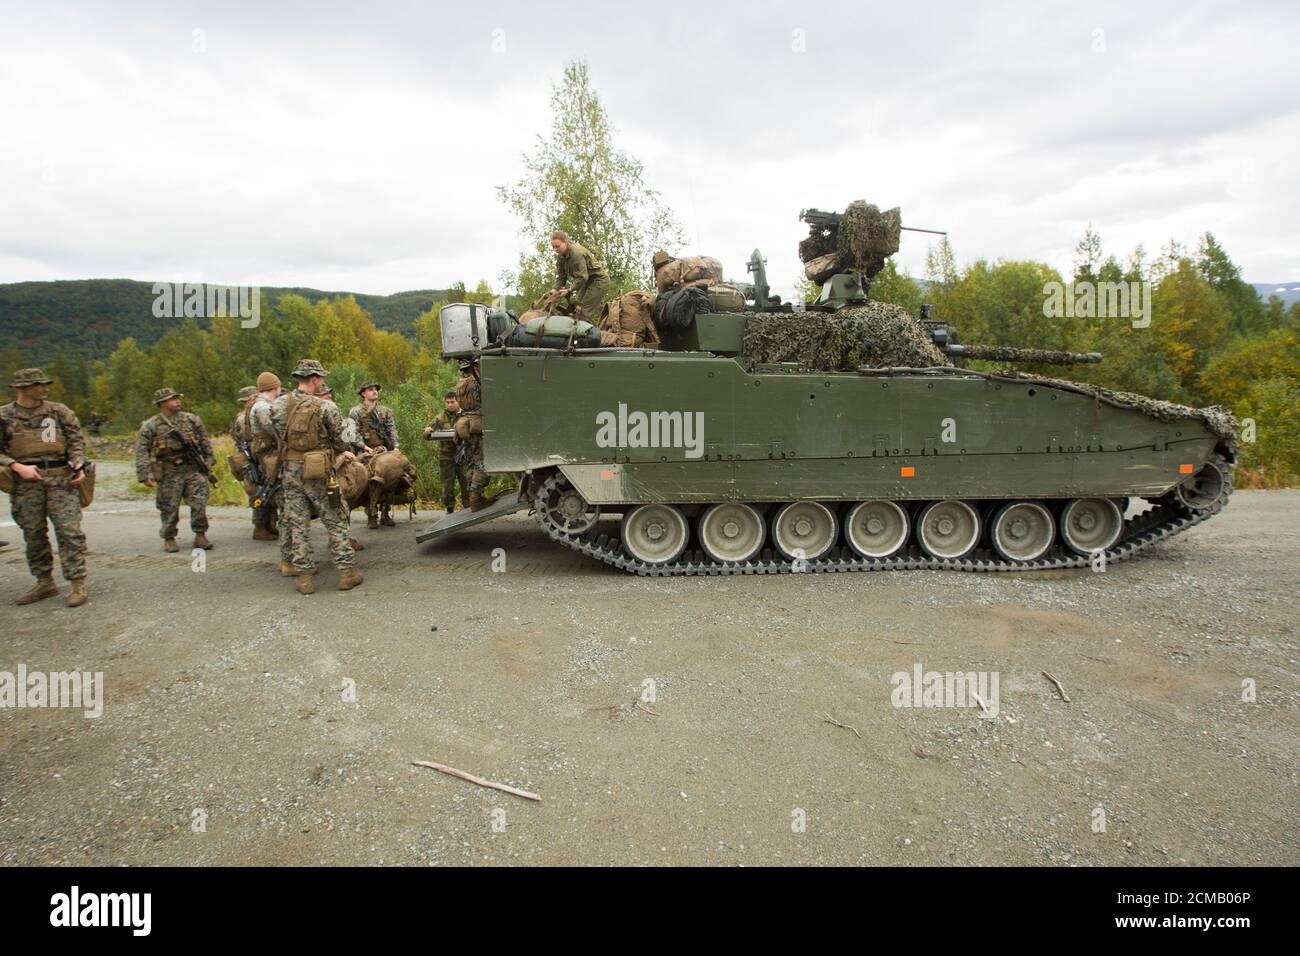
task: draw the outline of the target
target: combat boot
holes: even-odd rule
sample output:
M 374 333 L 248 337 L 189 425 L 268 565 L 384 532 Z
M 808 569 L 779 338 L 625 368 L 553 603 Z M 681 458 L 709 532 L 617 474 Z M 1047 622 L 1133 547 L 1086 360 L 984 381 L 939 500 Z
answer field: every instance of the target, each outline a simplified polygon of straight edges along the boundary
M 281 560 L 279 567 L 281 577 L 294 577 L 298 576 L 298 571 L 291 562 Z
M 209 541 L 203 531 L 196 533 L 193 546 L 200 549 L 209 550 L 214 546 Z
M 396 523 L 390 512 L 385 512 L 381 518 L 381 524 L 385 526 L 394 527 Z
M 311 594 L 315 592 L 314 573 L 302 573 L 298 575 L 297 590 L 300 594 Z
M 365 546 L 356 539 L 352 537 L 349 538 L 350 545 L 354 551 L 361 551 L 365 549 Z
M 254 540 L 265 541 L 278 541 L 278 535 L 272 531 L 267 527 L 259 525 L 254 527 L 252 536 Z
M 483 510 L 486 506 L 485 499 L 481 492 L 474 490 L 469 492 L 468 505 L 470 511 L 475 512 Z
M 78 607 L 87 602 L 87 597 L 84 579 L 77 579 L 70 582 L 71 586 L 70 591 L 66 599 L 66 603 L 68 607 Z
M 377 529 L 379 526 L 378 518 L 374 514 L 368 515 L 367 524 L 368 529 Z
M 27 592 L 16 599 L 14 603 L 18 605 L 27 605 L 58 594 L 58 588 L 52 576 L 40 577 L 34 586 Z
M 164 540 L 164 549 L 166 552 L 173 553 L 178 552 L 179 550 L 175 537 L 170 537 Z
M 349 590 L 361 584 L 364 580 L 362 574 L 351 567 L 341 569 L 338 587 L 339 590 Z

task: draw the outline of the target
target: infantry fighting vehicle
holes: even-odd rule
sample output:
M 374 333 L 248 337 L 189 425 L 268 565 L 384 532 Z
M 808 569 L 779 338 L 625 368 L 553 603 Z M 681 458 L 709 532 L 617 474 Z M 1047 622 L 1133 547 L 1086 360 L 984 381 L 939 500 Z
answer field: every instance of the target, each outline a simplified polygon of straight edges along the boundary
M 1195 409 L 1012 371 L 978 372 L 958 365 L 970 357 L 1067 363 L 1096 361 L 1100 356 L 960 346 L 943 322 L 912 320 L 933 360 L 857 365 L 854 356 L 898 354 L 870 339 L 899 329 L 874 322 L 863 258 L 850 255 L 850 270 L 830 274 L 819 303 L 800 313 L 788 305 L 697 315 L 687 328 L 660 329 L 661 349 L 504 347 L 498 344 L 513 318 L 479 305 L 450 305 L 441 310 L 443 341 L 448 357 L 477 356 L 481 366 L 485 469 L 519 476 L 518 490 L 482 512 L 450 514 L 417 536 L 422 542 L 498 515 L 529 507 L 552 540 L 619 569 L 648 576 L 933 568 L 986 571 L 1081 567 L 1122 560 L 1219 512 L 1231 493 L 1235 422 L 1223 409 Z M 798 345 L 809 337 L 834 342 L 828 352 L 850 361 L 826 362 Z M 793 341 L 788 361 L 770 346 L 774 337 Z M 813 236 L 829 227 L 815 219 Z

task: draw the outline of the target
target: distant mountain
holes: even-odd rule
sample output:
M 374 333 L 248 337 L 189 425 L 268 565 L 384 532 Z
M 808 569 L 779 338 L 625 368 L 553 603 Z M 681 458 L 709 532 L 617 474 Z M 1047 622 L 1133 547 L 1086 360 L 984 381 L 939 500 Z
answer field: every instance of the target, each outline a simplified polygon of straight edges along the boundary
M 152 282 L 119 279 L 115 280 L 72 280 L 0 284 L 0 342 L 17 344 L 28 362 L 48 362 L 59 349 L 93 359 L 107 357 L 122 338 L 133 336 L 142 347 L 153 345 L 177 320 L 155 318 L 152 310 L 155 297 Z M 384 296 L 361 293 L 329 292 L 307 288 L 261 287 L 263 308 L 284 294 L 297 294 L 311 301 L 354 294 L 359 305 L 368 312 L 379 329 L 397 331 L 413 337 L 415 319 L 445 295 L 445 290 L 416 290 Z
M 1300 281 L 1289 283 L 1253 283 L 1251 285 L 1266 303 L 1270 296 L 1276 296 L 1282 300 L 1285 306 L 1289 307 L 1300 301 Z

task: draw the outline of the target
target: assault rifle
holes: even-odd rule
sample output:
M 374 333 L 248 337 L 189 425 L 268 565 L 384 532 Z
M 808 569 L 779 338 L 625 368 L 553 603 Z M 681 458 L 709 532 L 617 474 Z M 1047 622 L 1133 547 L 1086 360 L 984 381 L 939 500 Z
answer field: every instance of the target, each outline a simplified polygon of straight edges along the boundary
M 184 456 L 204 474 L 209 484 L 213 486 L 217 485 L 217 480 L 198 445 L 172 424 L 167 424 L 181 446 Z
M 279 489 L 280 484 L 277 477 L 266 475 L 252 452 L 250 442 L 245 438 L 238 442 L 239 449 L 247 461 L 245 473 L 249 480 L 257 487 L 251 503 L 254 508 L 260 507 L 274 498 Z

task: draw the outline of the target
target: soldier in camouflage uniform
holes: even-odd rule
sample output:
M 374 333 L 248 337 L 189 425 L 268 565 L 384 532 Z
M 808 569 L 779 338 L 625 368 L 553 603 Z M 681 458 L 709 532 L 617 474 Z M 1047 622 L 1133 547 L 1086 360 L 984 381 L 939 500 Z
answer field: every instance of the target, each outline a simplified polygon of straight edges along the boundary
M 81 507 L 79 486 L 87 477 L 84 439 L 76 415 L 67 406 L 46 400 L 47 387 L 52 381 L 39 369 L 17 370 L 9 386 L 16 391 L 16 400 L 0 408 L 0 468 L 7 472 L 6 481 L 12 480 L 11 511 L 14 521 L 23 530 L 28 568 L 36 579 L 35 586 L 15 601 L 23 606 L 59 594 L 53 576 L 53 557 L 47 533 L 47 521 L 53 525 L 59 546 L 62 573 L 72 586 L 65 602 L 72 608 L 85 603 L 85 536 L 81 529 Z
M 459 482 L 462 500 L 468 502 L 469 492 L 464 476 L 457 467 L 456 457 L 458 441 L 454 437 L 450 439 L 440 439 L 438 449 L 442 504 L 445 512 L 451 513 L 455 510 L 457 481 Z M 449 431 L 454 432 L 457 420 L 460 416 L 460 405 L 455 391 L 448 391 L 444 398 L 444 411 L 436 415 L 423 433 L 426 440 L 432 440 L 434 431 Z
M 209 526 L 206 510 L 209 491 L 209 477 L 215 460 L 211 444 L 202 420 L 195 414 L 180 410 L 182 395 L 169 388 L 155 390 L 153 401 L 159 408 L 159 413 L 143 422 L 137 436 L 134 449 L 137 479 L 148 487 L 156 487 L 156 504 L 161 516 L 160 534 L 167 552 L 178 552 L 176 539 L 181 501 L 189 504 L 191 529 L 195 534 L 193 547 L 208 550 L 213 546 L 205 534 Z M 206 468 L 186 455 L 185 442 L 197 448 Z
M 280 380 L 273 372 L 265 371 L 259 375 L 257 382 L 258 394 L 251 404 L 248 415 L 252 438 L 252 449 L 264 474 L 274 490 L 269 502 L 275 514 L 280 554 L 280 575 L 286 577 L 297 577 L 297 570 L 294 566 L 290 524 L 285 518 L 283 511 L 284 497 L 278 450 L 278 438 L 272 420 L 272 406 L 283 392 Z
M 283 394 L 271 406 L 271 420 L 280 448 L 284 501 L 282 520 L 289 523 L 294 568 L 298 571 L 298 591 L 304 594 L 314 593 L 315 562 L 309 536 L 311 518 L 319 515 L 328 535 L 331 558 L 340 571 L 339 590 L 348 590 L 362 583 L 362 575 L 354 568 L 354 550 L 349 537 L 346 511 L 333 478 L 333 456 L 341 453 L 347 461 L 355 457 L 343 435 L 343 417 L 334 403 L 317 397 L 327 373 L 318 361 L 303 358 L 293 372 L 299 387 L 291 394 Z M 307 466 L 323 457 L 325 478 L 304 478 Z
M 456 424 L 456 430 L 459 440 L 456 455 L 463 484 L 469 488 L 467 503 L 471 511 L 480 511 L 494 501 L 483 494 L 489 482 L 489 477 L 484 468 L 481 405 L 481 385 L 477 361 L 467 360 L 460 364 L 462 375 L 456 390 L 461 413 Z
M 358 393 L 364 401 L 350 409 L 348 416 L 355 424 L 362 451 L 369 454 L 398 449 L 397 429 L 391 408 L 377 404 L 381 386 L 375 382 L 367 382 L 360 386 Z M 380 527 L 381 519 L 378 513 L 382 509 L 382 525 L 395 527 L 395 522 L 391 515 L 391 506 L 387 501 L 377 502 L 372 495 L 367 498 L 366 508 L 368 528 L 374 529 Z
M 604 268 L 586 248 L 571 240 L 563 230 L 557 230 L 551 234 L 550 244 L 557 257 L 557 277 L 554 287 L 567 296 L 570 302 L 579 306 L 577 316 L 593 324 L 598 323 L 610 289 L 610 281 Z
M 256 458 L 252 453 L 253 434 L 250 415 L 258 390 L 256 386 L 244 386 L 238 393 L 237 404 L 241 410 L 232 423 L 231 434 L 237 450 L 252 460 Z M 274 501 L 265 501 L 260 504 L 255 503 L 256 491 L 255 484 L 248 476 L 238 476 L 244 483 L 252 513 L 253 530 L 252 537 L 256 540 L 278 541 Z

